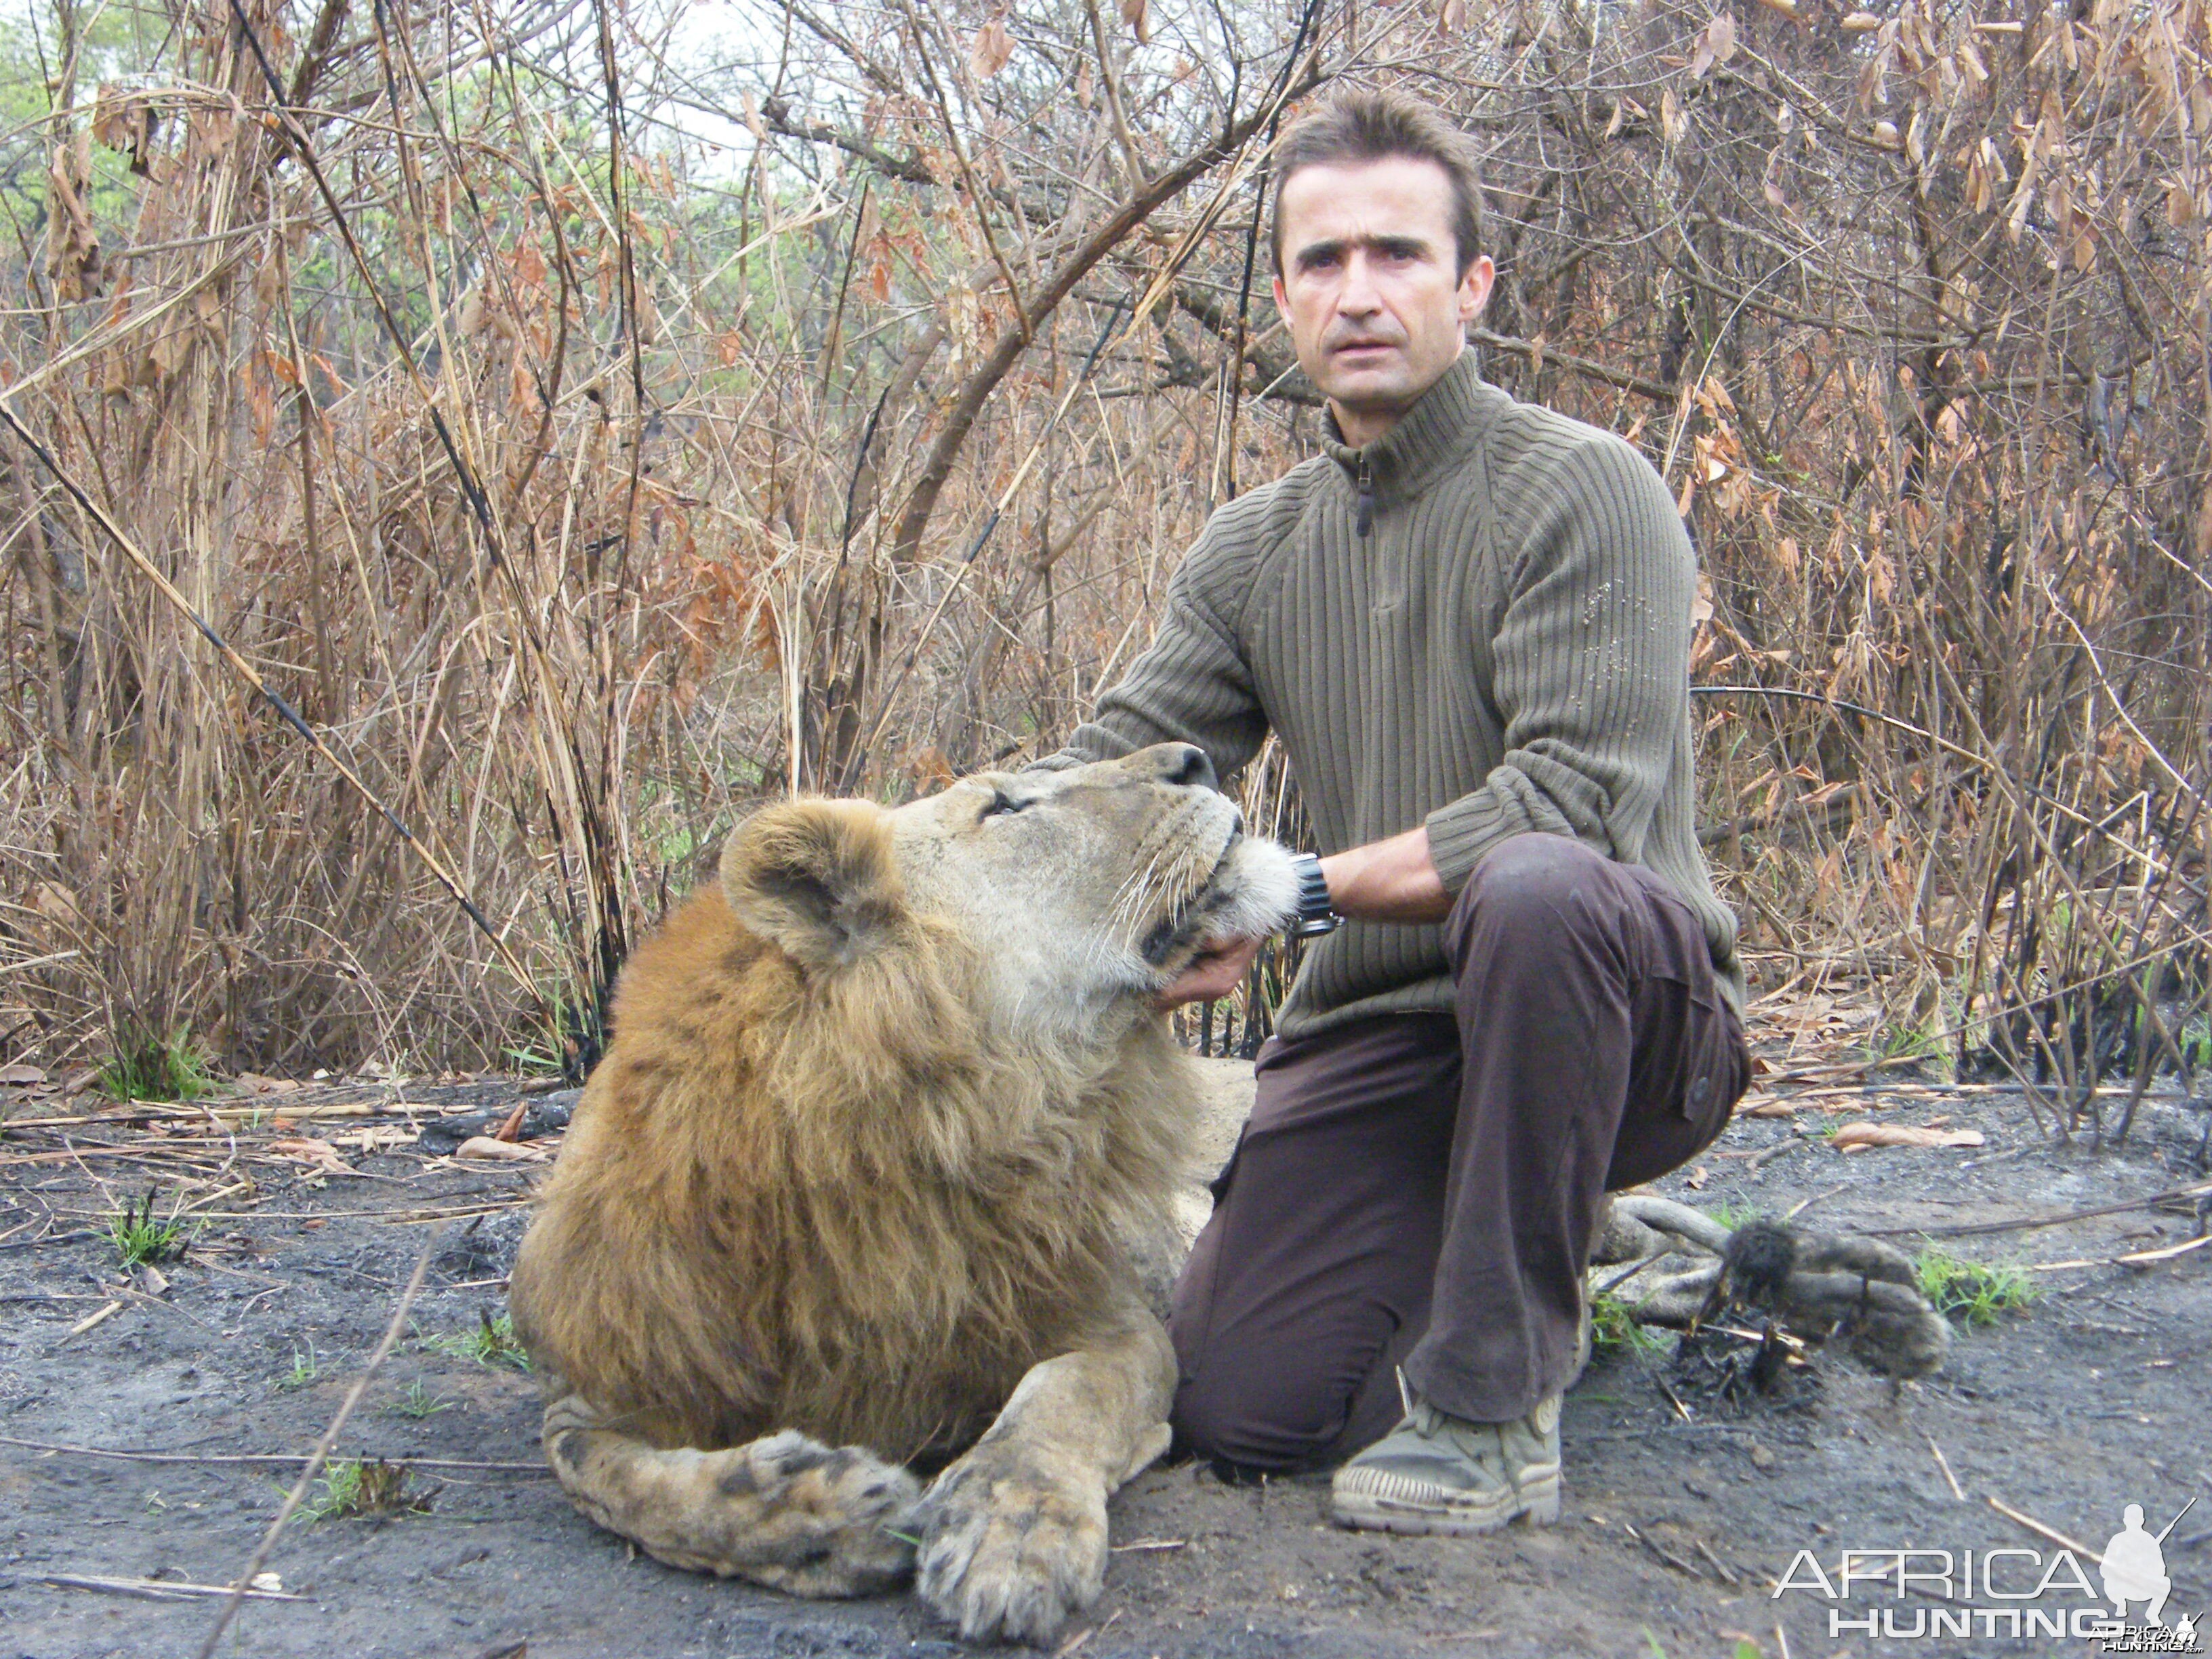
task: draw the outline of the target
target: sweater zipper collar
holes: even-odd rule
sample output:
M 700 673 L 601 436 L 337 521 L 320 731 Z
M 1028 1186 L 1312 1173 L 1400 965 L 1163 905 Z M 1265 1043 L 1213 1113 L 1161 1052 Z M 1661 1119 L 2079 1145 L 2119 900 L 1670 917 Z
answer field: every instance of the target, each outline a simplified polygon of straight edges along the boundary
M 1387 495 L 1393 502 L 1420 491 L 1439 470 L 1463 454 L 1485 422 L 1484 386 L 1471 349 L 1454 363 L 1388 434 L 1358 449 L 1344 443 L 1332 412 L 1326 420 L 1324 448 L 1341 467 L 1358 494 L 1359 536 L 1371 532 L 1376 498 Z

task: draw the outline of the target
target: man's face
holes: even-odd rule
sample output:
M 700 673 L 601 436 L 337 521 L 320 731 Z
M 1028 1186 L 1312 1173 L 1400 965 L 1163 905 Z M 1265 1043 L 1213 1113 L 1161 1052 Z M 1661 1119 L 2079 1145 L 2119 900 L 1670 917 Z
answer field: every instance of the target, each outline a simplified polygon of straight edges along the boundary
M 1310 165 L 1295 171 L 1284 185 L 1279 204 L 1284 265 L 1273 292 L 1291 333 L 1300 366 L 1331 401 L 1346 441 L 1358 446 L 1378 437 L 1454 362 L 1463 346 L 1465 325 L 1480 313 L 1496 275 L 1489 258 L 1478 258 L 1462 276 L 1457 274 L 1449 179 L 1433 161 L 1388 156 L 1369 163 Z

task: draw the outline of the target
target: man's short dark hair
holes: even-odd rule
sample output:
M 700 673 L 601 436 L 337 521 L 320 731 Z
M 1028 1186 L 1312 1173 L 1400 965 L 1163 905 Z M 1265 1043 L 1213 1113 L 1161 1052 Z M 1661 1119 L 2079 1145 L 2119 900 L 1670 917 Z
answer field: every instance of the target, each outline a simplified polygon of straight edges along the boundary
M 1270 234 L 1276 271 L 1283 271 L 1282 190 L 1296 170 L 1318 165 L 1358 165 L 1398 156 L 1431 162 L 1445 173 L 1452 195 L 1451 226 L 1456 250 L 1456 275 L 1462 277 L 1481 253 L 1482 200 L 1478 161 L 1468 140 L 1433 108 L 1394 91 L 1358 89 L 1340 93 L 1298 121 L 1287 131 L 1277 152 L 1275 201 Z

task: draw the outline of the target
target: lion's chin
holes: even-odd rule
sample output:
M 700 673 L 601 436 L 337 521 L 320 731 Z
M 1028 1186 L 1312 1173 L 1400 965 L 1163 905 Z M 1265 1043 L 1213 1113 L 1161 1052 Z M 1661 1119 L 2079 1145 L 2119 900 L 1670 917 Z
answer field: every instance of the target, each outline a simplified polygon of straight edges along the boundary
M 1263 936 L 1279 931 L 1296 917 L 1299 887 L 1290 854 L 1278 844 L 1231 830 L 1217 863 L 1194 891 L 1156 925 L 1139 947 L 1139 955 L 1167 982 L 1209 950 L 1235 939 Z

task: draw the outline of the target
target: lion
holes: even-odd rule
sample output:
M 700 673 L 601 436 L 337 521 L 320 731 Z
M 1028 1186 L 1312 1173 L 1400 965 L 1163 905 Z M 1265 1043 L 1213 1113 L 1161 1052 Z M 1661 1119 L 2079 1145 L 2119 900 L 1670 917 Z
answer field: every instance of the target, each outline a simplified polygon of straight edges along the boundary
M 1200 750 L 1173 743 L 1064 770 L 981 774 L 894 811 L 860 800 L 797 799 L 761 810 L 730 837 L 715 884 L 689 898 L 625 966 L 612 1008 L 613 1041 L 592 1073 L 511 1277 L 514 1324 L 549 1392 L 543 1438 L 554 1474 L 582 1513 L 665 1562 L 817 1597 L 873 1594 L 906 1579 L 967 1638 L 1044 1641 L 1102 1589 L 1109 1495 L 1165 1451 L 1176 1359 L 1139 1285 L 1133 1243 L 1168 1232 L 1199 1113 L 1192 1079 L 1155 1006 L 1156 994 L 1214 941 L 1275 930 L 1297 909 L 1290 854 L 1247 835 Z

